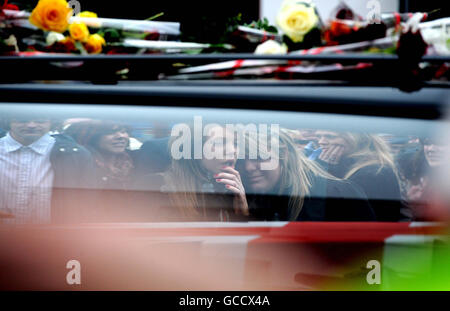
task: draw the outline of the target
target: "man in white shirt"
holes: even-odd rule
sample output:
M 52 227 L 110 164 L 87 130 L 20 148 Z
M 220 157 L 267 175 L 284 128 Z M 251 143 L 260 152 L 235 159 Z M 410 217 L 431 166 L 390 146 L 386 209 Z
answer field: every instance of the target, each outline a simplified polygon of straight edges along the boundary
M 53 214 L 62 215 L 73 203 L 77 196 L 69 195 L 71 190 L 89 186 L 89 171 L 92 167 L 90 155 L 87 150 L 77 144 L 69 138 L 62 135 L 51 136 L 49 133 L 52 125 L 48 118 L 11 118 L 9 122 L 9 132 L 0 141 L 0 211 L 3 216 L 1 222 L 21 224 L 28 223 L 51 223 Z

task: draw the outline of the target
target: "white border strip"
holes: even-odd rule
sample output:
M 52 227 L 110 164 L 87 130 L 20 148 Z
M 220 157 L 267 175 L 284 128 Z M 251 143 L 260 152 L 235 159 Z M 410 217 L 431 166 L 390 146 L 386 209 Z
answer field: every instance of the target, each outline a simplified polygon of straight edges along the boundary
M 410 228 L 421 227 L 435 227 L 446 226 L 442 223 L 438 222 L 411 222 L 409 226 Z
M 159 223 L 91 223 L 85 223 L 78 225 L 74 225 L 78 228 L 127 228 L 134 229 L 171 228 L 175 229 L 192 228 L 261 228 L 268 227 L 266 228 L 282 227 L 288 224 L 290 222 L 284 222 L 279 221 L 275 222 L 181 222 Z M 51 226 L 51 228 L 69 228 L 72 226 Z

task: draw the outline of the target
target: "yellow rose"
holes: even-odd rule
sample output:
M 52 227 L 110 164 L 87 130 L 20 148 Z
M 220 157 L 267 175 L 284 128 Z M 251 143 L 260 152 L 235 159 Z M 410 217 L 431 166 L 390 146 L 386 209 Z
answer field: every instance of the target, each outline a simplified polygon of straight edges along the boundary
M 78 14 L 77 13 L 77 17 L 90 18 L 98 18 L 97 14 L 93 12 L 88 11 L 84 11 L 82 12 Z
M 317 25 L 319 20 L 313 3 L 309 1 L 303 1 L 287 0 L 282 5 L 277 17 L 277 24 L 288 37 L 295 43 L 302 42 L 305 35 Z
M 30 23 L 36 26 L 41 29 L 48 31 L 53 31 L 61 33 L 67 29 L 68 25 L 68 21 L 72 13 L 72 9 L 70 9 L 66 0 L 39 0 L 37 5 L 32 12 L 29 19 Z
M 85 47 L 88 52 L 89 53 L 93 54 L 97 54 L 101 53 L 103 44 L 104 45 L 106 45 L 106 43 L 103 37 L 97 34 L 92 34 L 94 35 L 90 35 L 86 43 L 85 42 Z
M 83 23 L 78 23 L 78 22 L 69 25 L 69 31 L 71 38 L 72 38 L 77 41 L 86 42 L 90 34 L 88 29 L 86 25 Z

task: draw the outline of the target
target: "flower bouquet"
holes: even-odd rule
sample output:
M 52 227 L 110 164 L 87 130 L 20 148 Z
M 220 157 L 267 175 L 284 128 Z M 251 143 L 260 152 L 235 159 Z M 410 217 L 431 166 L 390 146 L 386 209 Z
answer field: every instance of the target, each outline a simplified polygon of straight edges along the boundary
M 185 30 L 180 23 L 155 21 L 161 14 L 145 20 L 102 18 L 95 13 L 86 11 L 74 15 L 66 0 L 39 0 L 36 6 L 26 10 L 3 0 L 0 10 L 0 54 L 6 55 L 75 54 L 124 54 L 129 55 L 166 53 L 187 54 L 241 52 L 254 53 L 260 55 L 282 55 L 355 54 L 360 55 L 369 53 L 398 55 L 400 59 L 398 71 L 420 74 L 426 71 L 429 78 L 448 77 L 448 65 L 438 66 L 421 62 L 422 55 L 448 55 L 450 50 L 449 19 L 433 20 L 433 13 L 381 13 L 378 20 L 369 20 L 357 15 L 351 8 L 341 2 L 326 23 L 321 22 L 314 0 L 284 0 L 277 13 L 275 25 L 270 25 L 267 19 L 244 23 L 241 13 L 228 19 L 227 25 L 209 29 L 207 33 L 200 31 L 206 27 Z M 303 79 L 350 78 L 357 81 L 364 75 L 373 74 L 376 69 L 381 82 L 382 70 L 393 70 L 371 62 L 352 61 L 342 64 L 337 61 L 320 61 L 313 59 L 293 61 L 286 59 L 241 59 L 229 61 L 200 64 L 178 59 L 172 62 L 169 58 L 154 68 L 149 76 L 161 79 L 224 79 L 237 78 Z M 117 68 L 121 78 L 127 78 L 121 73 L 143 70 L 137 66 L 122 64 Z
M 34 51 L 56 53 L 68 53 L 89 54 L 130 52 L 134 54 L 141 49 L 142 44 L 139 40 L 151 39 L 152 41 L 177 40 L 180 34 L 180 24 L 175 22 L 164 22 L 148 20 L 134 20 L 103 18 L 99 18 L 95 12 L 84 12 L 74 15 L 66 0 L 40 0 L 31 12 L 20 11 L 19 7 L 6 4 L 0 7 L 0 42 L 4 44 L 0 45 L 0 53 Z M 125 42 L 126 39 L 134 39 L 134 41 Z M 178 51 L 181 46 L 177 45 Z
M 321 30 L 323 26 L 313 0 L 284 0 L 281 6 L 276 19 L 278 27 L 282 30 L 286 44 L 293 50 L 296 49 L 304 49 L 322 45 L 321 38 Z

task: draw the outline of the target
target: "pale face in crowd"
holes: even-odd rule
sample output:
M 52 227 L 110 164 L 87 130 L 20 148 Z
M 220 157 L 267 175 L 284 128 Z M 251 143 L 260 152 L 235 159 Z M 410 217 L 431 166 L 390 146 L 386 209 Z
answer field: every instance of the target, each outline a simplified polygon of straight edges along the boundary
M 431 141 L 427 139 L 424 142 L 424 151 L 425 157 L 430 167 L 437 167 L 441 166 L 445 163 L 446 157 L 447 154 L 449 149 L 448 146 L 447 146 L 440 144 L 436 144 L 432 141 Z
M 244 170 L 243 175 L 245 175 L 246 186 L 250 192 L 257 193 L 266 193 L 274 189 L 278 183 L 281 177 L 281 167 L 279 164 L 274 170 L 262 170 L 260 165 L 266 161 L 259 160 L 245 160 L 243 170 Z M 271 160 L 266 160 L 267 163 Z
M 340 134 L 336 132 L 319 130 L 317 131 L 316 131 L 315 135 L 318 141 L 319 146 L 321 147 L 324 152 L 331 148 L 338 146 L 342 147 L 343 148 L 342 155 L 348 154 L 350 152 L 351 146 Z
M 216 126 L 210 128 L 207 133 L 207 138 L 203 145 L 203 149 L 212 152 L 211 157 L 206 157 L 204 151 L 201 162 L 203 167 L 212 174 L 220 173 L 224 167 L 235 167 L 237 159 L 238 150 L 233 132 L 227 132 L 224 127 Z
M 17 119 L 13 119 L 10 123 L 10 134 L 15 140 L 23 145 L 29 145 L 38 140 L 43 136 L 49 132 L 51 128 L 51 121 L 48 119 L 23 120 Z
M 301 129 L 303 130 L 299 130 L 300 134 L 304 137 L 305 140 L 311 141 L 315 141 L 317 140 L 316 131 L 311 129 Z
M 99 148 L 102 153 L 111 154 L 119 154 L 124 152 L 129 144 L 129 136 L 128 132 L 124 129 L 123 129 L 107 135 L 102 136 L 99 141 Z

